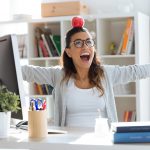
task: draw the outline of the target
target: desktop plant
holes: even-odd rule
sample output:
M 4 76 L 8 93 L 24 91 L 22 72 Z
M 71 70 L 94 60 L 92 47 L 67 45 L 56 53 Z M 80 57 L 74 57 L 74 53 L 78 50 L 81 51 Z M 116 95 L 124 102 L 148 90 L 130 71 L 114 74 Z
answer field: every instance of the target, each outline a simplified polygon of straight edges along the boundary
M 19 100 L 19 96 L 14 93 L 9 91 L 4 85 L 1 85 L 0 88 L 0 112 L 8 112 L 8 111 L 12 112 L 16 112 L 20 109 L 19 105 L 20 101 Z
M 7 138 L 9 134 L 10 123 L 11 113 L 12 112 L 16 112 L 20 109 L 19 104 L 20 100 L 19 102 L 19 96 L 18 96 L 14 93 L 9 91 L 6 87 L 7 86 L 2 85 L 0 80 L 0 121 L 1 119 L 0 128 L 0 138 Z

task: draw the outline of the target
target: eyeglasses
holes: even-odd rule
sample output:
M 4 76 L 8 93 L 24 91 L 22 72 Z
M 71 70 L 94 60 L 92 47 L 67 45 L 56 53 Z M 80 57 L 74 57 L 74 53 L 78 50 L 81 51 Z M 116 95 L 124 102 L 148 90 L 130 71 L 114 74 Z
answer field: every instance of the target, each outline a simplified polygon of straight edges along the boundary
M 84 42 L 89 48 L 94 46 L 94 44 L 95 44 L 93 39 L 87 39 L 85 40 L 77 39 L 70 44 L 72 44 L 73 43 L 76 48 L 82 48 L 84 46 Z

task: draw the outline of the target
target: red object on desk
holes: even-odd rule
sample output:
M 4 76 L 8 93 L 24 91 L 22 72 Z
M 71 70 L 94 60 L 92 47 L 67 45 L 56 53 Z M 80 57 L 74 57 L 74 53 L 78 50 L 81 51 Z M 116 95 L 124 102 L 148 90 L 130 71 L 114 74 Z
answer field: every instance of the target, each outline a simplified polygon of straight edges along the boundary
M 45 99 L 42 105 L 42 109 L 45 110 L 46 108 L 46 101 Z

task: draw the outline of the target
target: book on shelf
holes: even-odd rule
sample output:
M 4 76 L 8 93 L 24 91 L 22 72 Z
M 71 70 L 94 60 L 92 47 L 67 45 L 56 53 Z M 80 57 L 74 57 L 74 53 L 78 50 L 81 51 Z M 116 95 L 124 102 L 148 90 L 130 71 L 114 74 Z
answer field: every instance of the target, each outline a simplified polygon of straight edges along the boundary
M 49 55 L 48 51 L 45 46 L 44 41 L 40 39 L 39 42 L 39 46 L 42 52 L 44 58 L 45 57 L 49 57 Z
M 134 31 L 133 20 L 132 18 L 128 18 L 127 20 L 125 29 L 121 38 L 120 44 L 119 45 L 117 54 L 125 55 L 126 54 L 131 54 L 132 52 L 132 50 L 133 46 L 132 48 L 133 43 Z
M 115 122 L 111 123 L 111 131 L 116 133 L 120 133 L 135 132 L 150 132 L 150 121 L 146 121 L 148 122 Z
M 50 29 L 48 28 L 36 27 L 34 33 L 35 31 L 35 50 L 37 50 L 37 52 L 36 52 L 40 58 L 43 54 L 43 57 L 48 57 L 53 56 L 51 57 L 56 57 L 61 55 L 61 45 L 60 36 L 58 35 L 54 35 L 52 34 Z
M 44 44 L 46 48 L 49 55 L 50 56 L 52 56 L 52 54 L 47 41 L 45 35 L 46 34 L 41 34 L 41 36 L 44 42 Z
M 42 51 L 43 45 L 41 35 L 42 34 L 42 30 L 41 29 L 37 27 L 36 29 L 35 27 L 35 34 L 34 32 L 35 36 L 35 40 L 34 45 L 35 56 L 38 57 L 44 57 L 43 50 Z
M 42 89 L 42 94 L 44 95 L 48 95 L 46 88 L 46 86 L 47 85 L 43 84 L 41 85 L 40 85 Z
M 46 37 L 46 39 L 48 43 L 52 56 L 55 57 L 59 56 L 58 52 L 57 52 L 56 48 L 53 43 L 51 39 L 49 34 L 45 35 Z
M 133 21 L 130 17 L 129 19 L 128 17 L 125 30 L 123 34 L 123 41 L 121 51 L 120 53 L 122 54 L 126 54 L 127 52 L 127 46 L 129 41 L 129 37 L 131 30 L 131 29 L 133 25 Z
M 54 41 L 53 40 L 52 36 L 51 35 L 50 33 L 49 36 L 51 44 L 51 51 L 53 51 L 55 57 L 56 56 L 60 56 L 59 51 L 58 51 Z
M 43 87 L 43 91 L 44 93 L 43 94 L 47 95 L 51 95 L 52 93 L 53 87 L 51 85 L 47 84 L 42 84 L 44 85 L 40 85 Z
M 120 55 L 122 46 L 123 41 L 123 37 L 122 35 L 121 40 L 119 44 L 118 49 L 116 53 L 118 55 Z
M 60 35 L 52 35 L 52 37 L 54 41 L 59 52 L 60 55 L 61 53 L 61 39 Z
M 34 42 L 34 57 L 39 57 L 40 53 L 39 55 L 39 49 L 38 51 L 39 48 L 37 39 L 35 37 Z
M 36 83 L 34 83 L 35 90 L 37 94 L 43 95 L 42 87 L 38 84 Z
M 127 110 L 125 111 L 124 112 L 123 121 L 125 122 L 129 122 L 137 120 L 136 119 L 136 111 L 134 110 Z
M 42 28 L 38 27 L 36 27 L 34 32 L 36 33 L 34 33 L 35 37 L 35 43 L 34 47 L 35 51 L 38 51 L 36 52 L 34 53 L 39 55 L 38 56 L 39 57 L 49 57 L 50 56 L 50 52 L 49 52 L 45 37 L 43 36 L 44 32 Z M 38 55 L 34 55 L 36 56 Z
M 127 50 L 126 54 L 133 54 L 134 52 L 134 29 L 133 25 L 132 25 L 129 35 L 129 39 L 127 45 Z
M 60 42 L 60 36 L 58 35 L 52 35 L 51 33 L 50 37 L 53 44 L 59 56 L 61 55 L 61 51 Z
M 43 33 L 47 42 L 51 55 L 51 56 L 55 57 L 56 56 L 60 56 L 56 46 L 55 45 L 54 41 L 53 43 L 53 38 L 51 38 L 52 33 L 50 29 L 48 28 L 44 28 L 43 31 Z
M 114 143 L 146 143 L 150 142 L 150 132 L 131 132 L 121 133 L 113 132 L 112 135 L 112 139 Z
M 50 96 L 52 94 L 53 88 L 51 85 L 47 84 L 46 85 L 47 89 L 47 92 Z
M 38 43 L 37 47 L 38 46 L 37 48 L 38 52 L 38 57 L 44 57 L 43 54 L 42 49 L 39 42 Z
M 46 39 L 50 50 L 53 57 L 55 57 L 59 56 L 59 52 L 58 54 L 57 50 L 50 37 L 50 34 L 45 34 Z
M 47 84 L 40 84 L 34 83 L 36 93 L 42 95 L 51 95 L 52 93 L 53 87 L 51 85 Z

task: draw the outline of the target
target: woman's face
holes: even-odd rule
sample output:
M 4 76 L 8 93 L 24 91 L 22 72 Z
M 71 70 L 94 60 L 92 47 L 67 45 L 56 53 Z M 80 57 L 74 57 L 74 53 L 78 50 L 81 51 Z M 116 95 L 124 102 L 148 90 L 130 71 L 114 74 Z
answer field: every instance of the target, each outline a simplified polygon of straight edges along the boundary
M 93 41 L 91 35 L 87 32 L 81 32 L 74 34 L 71 38 L 70 48 L 67 48 L 66 51 L 67 55 L 71 58 L 72 58 L 74 64 L 77 70 L 77 68 L 82 68 L 89 69 L 91 65 L 94 55 L 94 50 L 95 50 Z

